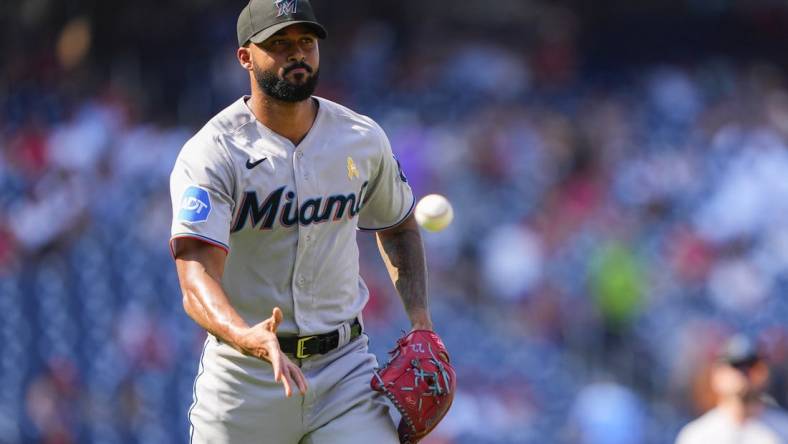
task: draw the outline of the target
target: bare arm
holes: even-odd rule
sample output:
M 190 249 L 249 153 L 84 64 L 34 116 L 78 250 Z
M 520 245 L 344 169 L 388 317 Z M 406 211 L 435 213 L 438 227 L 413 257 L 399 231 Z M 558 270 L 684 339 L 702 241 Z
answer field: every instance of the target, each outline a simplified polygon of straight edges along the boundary
M 240 334 L 249 327 L 230 304 L 220 285 L 224 269 L 225 255 L 223 251 L 208 244 L 194 239 L 175 239 L 176 266 L 183 295 L 183 303 L 186 313 L 203 328 L 224 342 L 241 351 L 237 344 L 237 339 Z
M 432 322 L 429 311 L 427 292 L 427 275 L 425 256 L 420 231 L 413 215 L 410 215 L 405 221 L 393 228 L 378 232 L 377 239 L 380 252 L 392 280 L 403 302 L 404 307 L 414 329 L 433 330 Z
M 225 254 L 221 249 L 196 239 L 188 238 L 175 239 L 174 252 L 179 280 L 183 295 L 184 309 L 193 320 L 213 335 L 242 353 L 271 362 L 276 380 L 283 383 L 287 397 L 292 393 L 291 385 L 293 381 L 303 394 L 306 390 L 306 380 L 298 367 L 293 364 L 280 350 L 276 331 L 282 319 L 282 314 L 279 308 L 274 309 L 270 318 L 260 323 L 250 327 L 232 306 L 220 284 L 224 270 Z

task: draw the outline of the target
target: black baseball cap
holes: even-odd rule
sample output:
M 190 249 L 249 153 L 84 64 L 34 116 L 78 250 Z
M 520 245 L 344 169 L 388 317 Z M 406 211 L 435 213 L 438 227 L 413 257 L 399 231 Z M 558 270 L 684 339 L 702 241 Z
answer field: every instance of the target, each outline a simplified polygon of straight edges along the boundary
M 308 0 L 251 0 L 240 13 L 237 24 L 237 34 L 239 46 L 243 46 L 248 42 L 261 43 L 282 29 L 288 26 L 301 23 L 312 27 L 319 38 L 325 39 L 327 34 L 322 25 L 318 23 L 311 6 Z
M 724 344 L 717 359 L 722 363 L 736 367 L 742 365 L 753 364 L 763 358 L 761 351 L 757 343 L 753 339 L 746 335 L 742 334 L 737 334 L 727 340 Z

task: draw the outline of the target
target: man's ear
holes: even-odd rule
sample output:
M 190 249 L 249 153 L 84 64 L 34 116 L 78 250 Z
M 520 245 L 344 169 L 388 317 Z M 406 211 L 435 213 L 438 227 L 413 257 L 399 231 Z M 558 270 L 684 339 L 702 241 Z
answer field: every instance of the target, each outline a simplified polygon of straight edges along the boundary
M 248 71 L 252 71 L 253 69 L 252 57 L 251 53 L 250 48 L 246 47 L 240 47 L 237 51 L 237 58 L 241 66 Z
M 769 379 L 770 374 L 770 370 L 768 365 L 764 361 L 760 360 L 750 369 L 750 376 L 754 384 L 760 387 L 766 386 Z

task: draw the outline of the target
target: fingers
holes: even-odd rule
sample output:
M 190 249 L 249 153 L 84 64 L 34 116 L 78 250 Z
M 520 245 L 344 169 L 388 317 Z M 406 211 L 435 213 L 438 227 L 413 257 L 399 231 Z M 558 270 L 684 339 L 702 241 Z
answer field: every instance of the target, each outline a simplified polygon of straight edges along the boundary
M 290 372 L 289 363 L 282 357 L 281 353 L 274 353 L 271 360 L 275 381 L 283 383 L 286 397 L 290 397 L 292 394 L 292 388 L 289 374 Z
M 275 346 L 268 344 L 269 356 L 273 369 L 275 381 L 282 383 L 287 397 L 292 396 L 294 387 L 297 387 L 301 395 L 305 394 L 308 388 L 305 377 L 299 368 L 291 362 L 281 351 L 278 346 L 278 341 Z M 271 333 L 275 334 L 283 318 L 282 310 L 278 307 L 274 307 L 271 316 L 260 324 L 263 328 Z
M 286 356 L 282 354 L 277 345 L 274 350 L 269 349 L 268 357 L 271 364 L 275 381 L 283 384 L 286 396 L 289 397 L 293 394 L 293 377 L 291 376 L 293 364 L 289 362 Z M 302 393 L 305 391 L 296 383 L 297 384 Z
M 299 390 L 302 395 L 306 394 L 307 388 L 307 384 L 305 376 L 299 368 L 291 363 L 290 366 L 291 372 L 291 376 Z
M 271 354 L 271 363 L 273 368 L 274 380 L 283 384 L 286 397 L 290 397 L 293 392 L 294 379 L 292 375 L 292 370 L 294 366 L 281 351 L 277 350 Z
M 285 392 L 287 397 L 291 396 L 293 385 L 298 388 L 299 392 L 303 395 L 305 394 L 307 389 L 306 378 L 298 367 L 288 361 L 287 363 L 283 365 L 283 380 L 281 381 L 285 386 Z
M 269 354 L 270 360 L 272 367 L 275 381 L 279 382 L 282 378 L 283 374 L 283 364 L 281 354 L 276 352 Z
M 284 385 L 285 395 L 289 398 L 292 394 L 292 388 L 291 384 L 292 384 L 291 380 L 288 366 L 285 366 L 284 371 L 280 375 L 280 379 L 276 379 Z
M 275 319 L 277 327 L 278 326 L 280 322 L 281 323 L 283 316 L 281 309 L 278 307 L 274 307 L 272 310 L 272 317 Z
M 275 334 L 277 330 L 283 319 L 283 315 L 279 307 L 274 307 L 272 311 L 272 315 L 264 322 L 267 330 Z

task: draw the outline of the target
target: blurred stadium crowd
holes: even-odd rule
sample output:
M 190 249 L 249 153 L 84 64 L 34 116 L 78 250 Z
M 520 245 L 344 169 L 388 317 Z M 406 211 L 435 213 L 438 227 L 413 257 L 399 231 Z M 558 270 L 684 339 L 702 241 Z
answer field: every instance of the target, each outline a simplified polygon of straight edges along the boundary
M 531 2 L 528 38 L 516 38 L 510 25 L 486 19 L 482 25 L 427 22 L 405 26 L 414 2 L 381 2 L 377 13 L 366 16 L 358 0 L 339 12 L 315 0 L 317 11 L 331 34 L 323 44 L 320 94 L 376 118 L 386 130 L 417 195 L 442 192 L 454 203 L 456 220 L 447 231 L 426 235 L 435 323 L 453 354 L 461 387 L 449 416 L 426 442 L 433 443 L 669 443 L 683 424 L 712 405 L 706 377 L 718 343 L 732 332 L 743 331 L 761 338 L 774 365 L 773 396 L 780 403 L 788 402 L 788 124 L 788 78 L 781 63 L 703 51 L 689 60 L 654 59 L 631 66 L 619 62 L 589 68 L 595 55 L 583 43 L 582 18 L 570 8 Z M 249 89 L 234 57 L 234 25 L 241 5 L 208 1 L 88 3 L 81 8 L 39 0 L 15 4 L 2 13 L 0 108 L 0 442 L 185 443 L 187 415 L 203 332 L 184 314 L 174 267 L 167 248 L 171 213 L 167 177 L 180 147 L 206 119 Z M 407 324 L 371 238 L 362 234 L 363 274 L 373 294 L 364 316 L 378 358 Z M 502 11 L 518 21 L 516 2 L 501 2 Z

